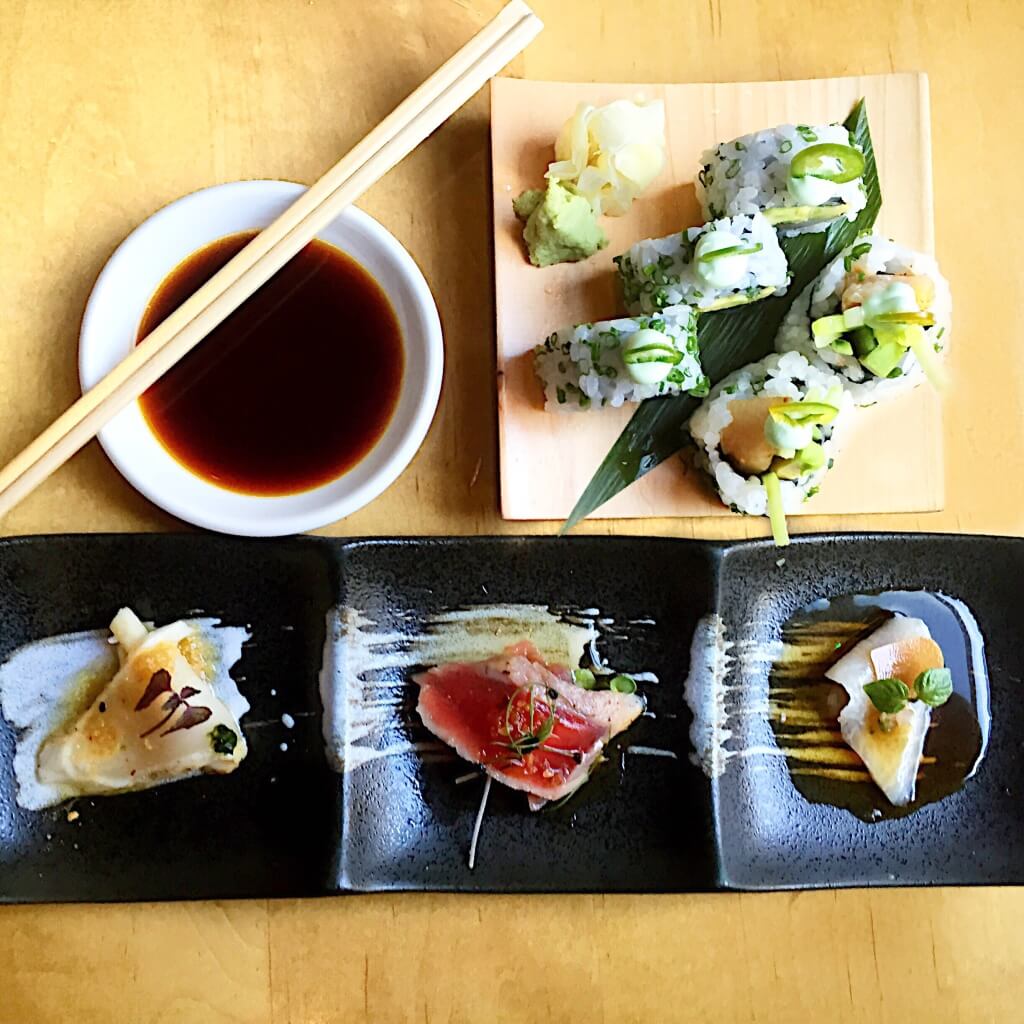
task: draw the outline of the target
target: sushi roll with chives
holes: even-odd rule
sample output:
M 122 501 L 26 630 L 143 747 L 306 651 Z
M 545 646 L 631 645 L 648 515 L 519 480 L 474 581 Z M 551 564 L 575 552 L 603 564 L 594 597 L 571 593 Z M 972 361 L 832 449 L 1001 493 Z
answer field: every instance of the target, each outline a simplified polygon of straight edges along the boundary
M 701 368 L 696 330 L 697 312 L 688 306 L 678 305 L 649 317 L 624 318 L 578 325 L 553 332 L 535 351 L 535 370 L 545 389 L 545 408 L 550 411 L 580 411 L 643 401 L 648 398 L 687 393 L 703 396 L 708 393 L 709 383 Z
M 810 364 L 802 355 L 793 352 L 773 355 L 730 374 L 717 384 L 690 419 L 689 430 L 697 447 L 699 464 L 707 471 L 721 499 L 733 512 L 769 517 L 777 545 L 788 544 L 785 514 L 794 512 L 818 490 L 837 453 L 837 433 L 854 404 L 838 376 Z
M 788 265 L 774 229 L 762 215 L 756 213 L 724 218 L 665 237 L 638 242 L 625 253 L 615 258 L 627 310 L 630 314 L 653 313 L 672 305 L 687 304 L 704 311 L 744 304 L 784 290 L 788 281 Z
M 855 144 L 848 130 L 838 123 L 817 126 L 785 125 L 753 133 L 715 147 L 703 153 L 697 191 L 706 220 L 761 213 L 785 235 L 825 230 L 832 221 L 843 216 L 852 222 L 867 201 L 862 179 L 866 164 L 864 154 Z
M 907 249 L 882 236 L 863 236 L 841 253 L 793 303 L 779 330 L 775 344 L 777 352 L 797 351 L 820 367 L 840 373 L 858 405 L 867 405 L 910 389 L 926 378 L 936 387 L 941 387 L 945 376 L 942 358 L 948 349 L 951 322 L 952 302 L 949 286 L 933 257 Z

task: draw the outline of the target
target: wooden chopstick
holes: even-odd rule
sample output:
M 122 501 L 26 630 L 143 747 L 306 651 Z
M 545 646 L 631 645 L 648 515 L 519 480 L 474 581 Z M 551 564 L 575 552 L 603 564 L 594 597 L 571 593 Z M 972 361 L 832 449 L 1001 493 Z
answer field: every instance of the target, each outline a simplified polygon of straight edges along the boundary
M 149 335 L 146 340 L 59 417 L 0 472 L 0 518 L 9 511 L 98 433 L 114 415 L 137 398 L 289 261 L 333 219 L 447 119 L 526 46 L 544 26 L 522 0 L 511 0 L 488 25 L 423 83 L 331 169 Z

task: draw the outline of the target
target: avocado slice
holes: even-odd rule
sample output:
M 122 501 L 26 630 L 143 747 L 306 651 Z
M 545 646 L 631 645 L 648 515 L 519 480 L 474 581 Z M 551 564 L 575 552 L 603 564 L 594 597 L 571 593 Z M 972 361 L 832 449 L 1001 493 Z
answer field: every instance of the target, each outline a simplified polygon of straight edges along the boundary
M 709 312 L 748 304 L 769 297 L 777 290 L 771 286 L 758 289 L 754 294 L 749 295 L 745 292 L 739 292 L 733 295 L 727 296 L 701 307 L 701 312 Z
M 826 460 L 824 448 L 820 443 L 815 442 L 802 449 L 796 453 L 796 458 L 805 471 L 812 471 L 820 468 L 824 465 Z
M 863 366 L 876 376 L 882 378 L 887 377 L 903 358 L 907 350 L 904 346 L 893 340 L 879 342 L 871 352 L 860 360 Z
M 789 480 L 796 480 L 801 476 L 803 471 L 797 458 L 784 460 L 778 459 L 772 464 L 772 470 L 780 479 Z
M 854 353 L 853 345 L 848 341 L 840 337 L 829 346 L 834 351 L 843 355 L 852 356 Z
M 825 454 L 824 449 L 820 443 L 814 442 L 795 453 L 794 457 L 789 459 L 776 459 L 773 463 L 771 468 L 780 479 L 795 480 L 822 467 L 825 462 Z
M 763 210 L 763 215 L 772 225 L 787 224 L 808 224 L 814 222 L 833 220 L 849 212 L 849 204 L 838 204 L 826 206 L 808 206 L 774 207 Z

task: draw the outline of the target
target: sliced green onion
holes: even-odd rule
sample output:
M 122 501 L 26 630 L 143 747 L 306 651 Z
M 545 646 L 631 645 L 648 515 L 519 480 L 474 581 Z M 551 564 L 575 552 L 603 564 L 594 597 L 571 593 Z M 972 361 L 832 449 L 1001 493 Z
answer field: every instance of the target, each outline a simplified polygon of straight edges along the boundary
M 931 344 L 929 344 L 921 327 L 908 327 L 906 342 L 918 361 L 927 379 L 937 391 L 943 391 L 948 383 L 944 366 Z
M 663 345 L 651 344 L 624 351 L 622 355 L 623 361 L 627 366 L 645 363 L 667 363 L 675 365 L 682 361 L 683 353 L 679 350 L 670 345 Z
M 596 684 L 596 678 L 594 674 L 590 669 L 578 668 L 573 671 L 573 679 L 576 685 L 583 689 L 589 690 L 595 688 Z
M 854 147 L 833 143 L 820 143 L 808 147 L 797 154 L 793 159 L 790 166 L 790 173 L 793 178 L 813 177 L 837 183 L 845 183 L 859 178 L 864 174 L 865 162 L 863 154 Z M 829 159 L 839 163 L 840 167 L 838 171 L 832 170 L 826 163 Z
M 637 688 L 635 680 L 628 675 L 621 674 L 613 677 L 610 682 L 609 687 L 614 692 L 626 694 L 631 694 L 635 693 Z
M 773 538 L 777 547 L 789 546 L 789 538 L 779 478 L 775 473 L 770 472 L 763 475 L 762 480 L 766 493 L 768 512 Z
M 862 306 L 856 306 L 848 309 L 841 315 L 845 328 L 851 329 L 863 326 L 867 320 Z
M 761 242 L 750 246 L 736 245 L 705 253 L 697 257 L 697 262 L 704 263 L 708 263 L 722 257 L 731 256 L 740 256 L 751 255 L 762 250 L 763 246 Z

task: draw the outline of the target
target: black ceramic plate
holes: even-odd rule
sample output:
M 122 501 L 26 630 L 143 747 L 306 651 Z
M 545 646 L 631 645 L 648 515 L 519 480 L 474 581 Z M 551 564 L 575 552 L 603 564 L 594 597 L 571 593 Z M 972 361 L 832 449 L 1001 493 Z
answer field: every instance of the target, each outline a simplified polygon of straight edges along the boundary
M 253 709 L 244 721 L 251 752 L 240 768 L 228 777 L 196 779 L 137 794 L 77 801 L 78 819 L 67 822 L 67 807 L 29 813 L 16 807 L 10 762 L 15 740 L 7 723 L 0 723 L 0 900 L 123 900 L 303 895 L 388 889 L 484 891 L 682 891 L 872 884 L 1020 883 L 1024 864 L 1014 842 L 1023 822 L 1019 686 L 1024 670 L 1014 619 L 1024 600 L 1024 542 L 995 538 L 872 536 L 800 539 L 782 554 L 766 543 L 724 545 L 641 538 L 568 538 L 341 541 L 318 539 L 260 542 L 197 535 L 81 536 L 0 541 L 0 661 L 25 642 L 69 631 L 102 627 L 122 603 L 159 623 L 198 612 L 250 627 L 254 637 L 235 673 Z M 777 638 L 784 619 L 813 599 L 897 588 L 943 590 L 970 605 L 987 640 L 993 724 L 990 748 L 978 773 L 958 792 L 899 820 L 867 824 L 847 811 L 803 799 L 780 756 L 734 756 L 714 783 L 690 762 L 689 714 L 682 696 L 694 628 L 703 615 L 719 613 L 736 648 Z M 544 604 L 560 611 L 598 607 L 602 617 L 631 627 L 608 630 L 601 647 L 613 665 L 654 671 L 661 682 L 644 686 L 651 712 L 617 742 L 586 788 L 561 808 L 531 814 L 521 796 L 493 786 L 473 872 L 465 860 L 480 794 L 479 783 L 453 784 L 465 768 L 452 759 L 403 754 L 335 775 L 324 756 L 318 681 L 328 613 L 336 605 L 354 606 L 378 628 L 411 631 L 448 609 L 496 602 Z M 730 711 L 749 711 L 728 745 L 735 751 L 776 742 L 767 718 L 754 707 L 766 684 L 767 663 L 737 657 L 729 677 Z M 394 709 L 394 733 L 407 741 L 421 739 L 411 685 Z M 662 750 L 667 756 L 641 756 L 628 748 Z M 297 719 L 294 731 L 280 723 L 283 712 Z

